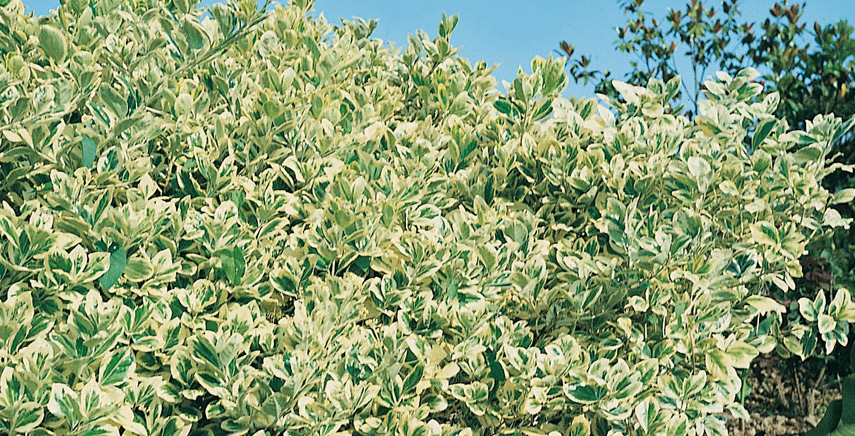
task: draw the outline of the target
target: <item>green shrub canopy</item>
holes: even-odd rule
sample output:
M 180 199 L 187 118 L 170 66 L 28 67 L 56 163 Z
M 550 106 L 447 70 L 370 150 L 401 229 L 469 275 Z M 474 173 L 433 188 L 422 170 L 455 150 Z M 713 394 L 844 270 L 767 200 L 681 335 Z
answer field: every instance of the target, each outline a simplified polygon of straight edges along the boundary
M 831 116 L 819 116 L 798 132 L 773 116 L 778 96 L 764 95 L 752 69 L 711 81 L 694 122 L 674 113 L 671 104 L 680 79 L 641 88 L 615 82 L 622 100 L 565 99 L 558 96 L 566 84 L 563 60 L 540 59 L 499 93 L 489 66 L 457 57 L 448 40 L 458 18 L 443 16 L 436 39 L 417 31 L 402 51 L 370 38 L 376 22 L 359 20 L 332 27 L 303 0 L 266 12 L 250 0 L 213 5 L 206 16 L 190 0 L 68 0 L 50 17 L 25 16 L 19 0 L 0 10 L 0 433 L 35 435 L 449 435 L 726 434 L 724 414 L 747 415 L 737 400 L 741 373 L 760 352 L 807 355 L 845 344 L 855 308 L 846 289 L 787 307 L 769 296 L 770 286 L 789 291 L 802 272 L 798 260 L 810 239 L 847 223 L 829 204 L 852 201 L 855 190 L 828 193 L 819 182 L 836 167 L 829 164 L 829 147 L 849 126 Z

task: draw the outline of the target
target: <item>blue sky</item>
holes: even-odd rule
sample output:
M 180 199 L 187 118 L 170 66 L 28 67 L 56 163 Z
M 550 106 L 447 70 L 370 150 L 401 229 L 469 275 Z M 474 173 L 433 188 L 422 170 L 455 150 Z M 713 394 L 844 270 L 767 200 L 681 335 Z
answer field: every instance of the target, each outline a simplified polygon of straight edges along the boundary
M 538 55 L 545 57 L 557 49 L 559 41 L 566 40 L 575 45 L 577 53 L 592 56 L 592 65 L 600 69 L 611 70 L 616 78 L 621 78 L 628 68 L 629 58 L 624 54 L 614 52 L 613 43 L 617 38 L 614 27 L 623 26 L 626 21 L 617 0 L 529 0 L 525 1 L 489 0 L 316 0 L 315 9 L 336 25 L 341 18 L 349 19 L 355 16 L 379 19 L 379 25 L 374 37 L 405 46 L 407 34 L 422 28 L 435 37 L 442 12 L 460 15 L 459 23 L 452 37 L 452 44 L 461 48 L 461 55 L 473 61 L 480 60 L 501 64 L 494 74 L 500 80 L 512 80 L 520 65 L 528 72 L 531 59 Z M 803 20 L 810 25 L 814 20 L 827 25 L 843 18 L 855 24 L 855 0 L 808 0 Z M 771 0 L 742 0 L 741 7 L 744 19 L 759 22 L 768 16 L 768 10 L 775 2 Z M 644 9 L 663 22 L 668 8 L 681 9 L 686 2 L 678 0 L 646 0 Z M 59 4 L 59 0 L 22 0 L 38 15 L 47 14 Z M 566 93 L 573 95 L 593 96 L 593 87 L 571 83 Z M 721 3 L 708 0 L 709 5 Z M 213 0 L 205 0 L 204 4 L 210 4 Z

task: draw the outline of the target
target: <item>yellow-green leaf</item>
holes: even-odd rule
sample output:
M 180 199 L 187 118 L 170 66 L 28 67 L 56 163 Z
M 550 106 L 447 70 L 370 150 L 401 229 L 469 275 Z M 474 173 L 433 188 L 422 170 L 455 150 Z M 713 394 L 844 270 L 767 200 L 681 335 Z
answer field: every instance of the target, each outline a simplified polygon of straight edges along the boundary
M 67 56 L 67 41 L 64 33 L 54 27 L 47 25 L 41 27 L 38 35 L 39 45 L 48 57 L 57 63 L 63 62 Z

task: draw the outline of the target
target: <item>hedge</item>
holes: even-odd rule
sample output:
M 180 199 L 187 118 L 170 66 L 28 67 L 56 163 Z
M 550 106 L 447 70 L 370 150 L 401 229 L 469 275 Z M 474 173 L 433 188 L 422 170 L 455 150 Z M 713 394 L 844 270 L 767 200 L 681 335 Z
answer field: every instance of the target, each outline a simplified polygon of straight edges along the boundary
M 773 115 L 778 95 L 764 95 L 752 69 L 708 81 L 699 114 L 691 121 L 674 110 L 679 79 L 636 87 L 615 81 L 621 99 L 562 98 L 566 82 L 563 60 L 537 58 L 501 92 L 486 62 L 468 62 L 449 42 L 458 17 L 443 16 L 435 39 L 417 31 L 401 49 L 370 38 L 377 22 L 358 19 L 332 26 L 305 0 L 274 8 L 244 0 L 198 9 L 194 0 L 68 0 L 48 17 L 26 16 L 19 0 L 0 8 L 0 424 L 3 434 L 48 435 L 588 435 L 726 435 L 725 418 L 748 415 L 738 400 L 742 372 L 761 353 L 807 356 L 846 345 L 855 305 L 845 288 L 786 305 L 771 297 L 773 290 L 792 292 L 807 242 L 849 223 L 830 205 L 852 201 L 855 189 L 829 193 L 819 183 L 832 171 L 851 168 L 831 163 L 830 147 L 852 124 L 821 115 L 797 132 Z

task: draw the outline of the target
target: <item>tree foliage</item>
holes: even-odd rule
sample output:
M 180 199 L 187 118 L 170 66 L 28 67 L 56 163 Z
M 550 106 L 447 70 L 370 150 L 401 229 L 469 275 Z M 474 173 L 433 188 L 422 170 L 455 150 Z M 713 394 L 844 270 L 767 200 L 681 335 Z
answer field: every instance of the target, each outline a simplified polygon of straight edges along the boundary
M 855 114 L 855 99 L 850 91 L 855 81 L 855 38 L 852 27 L 844 20 L 824 26 L 816 22 L 809 28 L 802 20 L 805 4 L 790 4 L 786 1 L 775 3 L 769 10 L 770 16 L 761 23 L 746 22 L 742 19 L 739 0 L 710 1 L 690 0 L 684 8 L 666 11 L 664 22 L 660 22 L 645 6 L 644 0 L 622 0 L 618 3 L 628 17 L 626 25 L 616 29 L 618 38 L 615 45 L 620 52 L 632 55 L 626 81 L 641 86 L 653 77 L 666 81 L 681 72 L 684 78 L 683 99 L 689 103 L 688 113 L 696 112 L 704 81 L 711 72 L 720 69 L 734 74 L 743 68 L 752 67 L 762 72 L 761 81 L 768 89 L 779 93 L 781 102 L 775 114 L 797 127 L 816 115 L 833 113 L 846 119 Z M 594 82 L 598 91 L 613 94 L 611 72 L 595 70 L 587 56 L 577 56 L 572 44 L 564 41 L 559 44 L 560 50 L 570 58 L 568 64 L 571 79 L 585 83 Z M 680 71 L 686 62 L 688 71 Z

